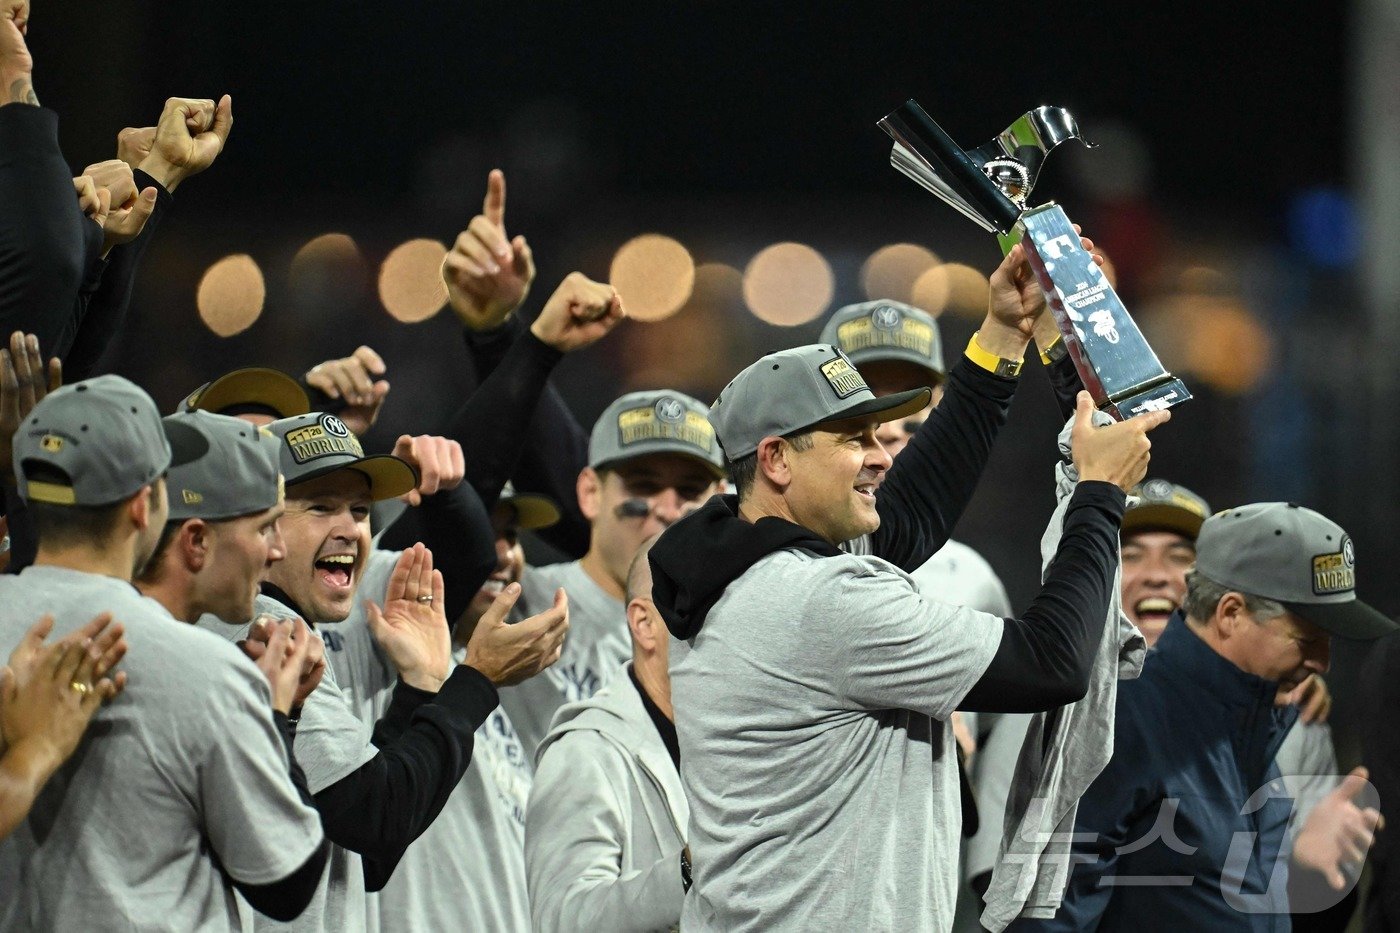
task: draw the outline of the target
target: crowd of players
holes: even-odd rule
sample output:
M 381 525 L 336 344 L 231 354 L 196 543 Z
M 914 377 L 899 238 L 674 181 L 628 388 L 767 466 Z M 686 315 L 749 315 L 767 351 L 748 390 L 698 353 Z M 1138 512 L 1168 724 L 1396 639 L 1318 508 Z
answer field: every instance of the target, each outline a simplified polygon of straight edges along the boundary
M 1216 515 L 1189 489 L 1146 475 L 1150 433 L 1165 413 L 1101 428 L 1019 248 L 993 274 L 987 322 L 949 368 L 935 319 L 911 306 L 879 300 L 837 310 L 815 345 L 767 355 L 735 378 L 712 406 L 668 388 L 619 397 L 586 434 L 549 381 L 561 357 L 605 338 L 626 315 L 614 288 L 571 273 L 525 322 L 535 269 L 528 242 L 505 231 L 505 176 L 492 172 L 482 211 L 457 238 L 441 272 L 479 382 L 444 425 L 414 425 L 386 455 L 360 447 L 388 392 L 384 363 L 370 347 L 311 367 L 301 379 L 254 367 L 214 377 L 163 418 L 141 387 L 104 371 L 104 351 L 126 320 L 134 276 L 178 185 L 218 160 L 232 130 L 232 100 L 169 99 L 154 126 L 122 131 L 116 157 L 72 177 L 57 143 L 55 114 L 38 104 L 27 45 L 28 2 L 7 0 L 0 22 L 0 299 L 0 453 L 6 533 L 0 607 L 0 929 L 600 930 L 751 929 L 978 929 L 967 906 L 983 897 L 987 929 L 1289 929 L 1290 919 L 1340 930 L 1355 908 L 1354 884 L 1375 840 L 1368 930 L 1400 926 L 1399 891 L 1379 809 L 1395 776 L 1395 739 L 1372 728 L 1364 768 L 1338 779 L 1325 681 L 1331 635 L 1375 640 L 1395 626 L 1355 599 L 1355 550 L 1342 529 L 1314 511 L 1282 503 L 1240 506 Z M 1018 618 L 990 565 L 950 535 L 1004 421 L 1032 337 L 1066 416 L 1041 593 Z M 1390 638 L 1371 652 L 1368 703 L 1391 702 L 1400 659 Z M 526 565 L 522 532 L 565 555 L 563 563 Z

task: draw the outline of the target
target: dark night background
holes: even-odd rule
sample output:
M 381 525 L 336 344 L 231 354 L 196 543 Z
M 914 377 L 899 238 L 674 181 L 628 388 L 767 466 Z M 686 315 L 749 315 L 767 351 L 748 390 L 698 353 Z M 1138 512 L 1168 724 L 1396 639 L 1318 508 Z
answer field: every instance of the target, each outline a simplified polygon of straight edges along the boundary
M 1034 198 L 1060 200 L 1120 265 L 1122 293 L 1155 342 L 1183 294 L 1182 271 L 1209 266 L 1219 277 L 1209 291 L 1244 309 L 1258 327 L 1230 338 L 1270 346 L 1263 371 L 1236 385 L 1191 353 L 1161 352 L 1198 395 L 1155 440 L 1153 472 L 1197 489 L 1217 508 L 1257 499 L 1295 499 L 1336 517 L 1356 538 L 1362 594 L 1390 615 L 1400 611 L 1400 578 L 1392 574 L 1394 495 L 1375 497 L 1396 473 L 1395 451 L 1376 430 L 1369 367 L 1393 348 L 1378 346 L 1358 305 L 1355 263 L 1310 257 L 1290 221 L 1300 193 L 1323 190 L 1360 198 L 1351 170 L 1354 27 L 1346 4 L 551 3 L 36 3 L 29 35 L 39 99 L 60 112 L 62 144 L 73 167 L 113 156 L 119 128 L 154 123 L 166 96 L 234 97 L 235 129 L 215 167 L 185 184 L 138 281 L 132 326 L 115 362 L 168 406 L 194 386 L 236 365 L 272 364 L 297 373 L 366 342 L 385 353 L 394 389 L 371 444 L 430 429 L 466 386 L 451 312 L 414 326 L 393 322 L 376 300 L 373 271 L 395 243 L 426 236 L 449 242 L 479 208 L 487 170 L 500 165 L 510 178 L 509 230 L 528 234 L 540 264 L 529 313 L 571 268 L 604 279 L 616 247 L 641 232 L 660 231 L 684 241 L 698 261 L 743 266 L 765 244 L 794 239 L 821 249 L 836 273 L 835 306 L 864 298 L 858 273 L 863 259 L 884 244 L 911 241 L 989 274 L 999 258 L 993 241 L 889 168 L 889 143 L 874 122 L 907 97 L 915 97 L 965 146 L 980 144 L 1028 108 L 1047 102 L 1071 108 L 1087 135 L 1126 126 L 1145 148 L 1144 180 L 1127 208 L 1091 183 L 1123 155 L 1120 147 L 1055 155 Z M 993 561 L 1020 609 L 1035 591 L 1038 538 L 1050 511 L 1051 438 L 1059 427 L 1044 379 L 1031 363 L 1011 422 L 958 535 Z M 737 301 L 699 330 L 683 330 L 687 311 L 662 324 L 635 324 L 561 366 L 559 380 L 586 425 L 668 340 L 677 355 L 710 357 L 703 373 L 672 382 L 707 399 L 758 351 L 814 340 L 821 320 L 790 329 L 759 323 Z M 253 328 L 225 340 L 206 331 L 195 309 L 195 287 L 208 265 L 228 253 L 251 253 L 267 276 L 267 307 Z M 354 236 L 365 265 L 328 293 L 296 287 L 287 270 L 299 245 L 330 230 Z M 1348 698 L 1360 648 L 1338 644 L 1332 678 L 1344 766 L 1351 757 Z M 977 321 L 945 315 L 945 353 L 953 359 Z

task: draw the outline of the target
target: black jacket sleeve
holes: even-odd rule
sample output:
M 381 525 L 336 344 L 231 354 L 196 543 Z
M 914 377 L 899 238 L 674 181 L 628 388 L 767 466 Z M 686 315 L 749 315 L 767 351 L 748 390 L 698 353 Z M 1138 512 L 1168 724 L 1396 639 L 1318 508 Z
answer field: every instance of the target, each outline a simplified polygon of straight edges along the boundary
M 20 104 L 0 106 L 0 241 L 0 335 L 19 330 L 37 334 L 44 354 L 65 357 L 75 335 L 83 305 L 79 292 L 100 270 L 101 230 L 83 215 L 75 196 L 71 173 L 57 142 L 57 114 L 50 109 Z
M 389 714 L 409 720 L 398 735 L 381 723 L 374 732 L 379 754 L 352 773 L 314 796 L 328 839 L 363 856 L 366 889 L 379 890 L 387 882 L 404 851 L 434 821 L 470 763 L 474 734 L 499 702 L 496 689 L 484 675 L 470 667 L 458 666 L 437 694 L 430 695 L 403 684 L 396 687 Z
M 324 837 L 317 849 L 298 869 L 279 881 L 258 885 L 246 884 L 230 877 L 231 882 L 255 910 L 276 920 L 283 921 L 292 920 L 301 914 L 317 891 L 329 852 L 329 841 Z M 273 717 L 288 754 L 291 778 L 303 802 L 310 806 L 316 806 L 307 788 L 305 776 L 293 753 L 293 730 L 287 716 L 275 710 Z
M 137 269 L 155 235 L 156 230 L 174 202 L 171 195 L 157 180 L 137 169 L 134 173 L 138 191 L 151 186 L 157 189 L 157 201 L 138 238 L 129 243 L 113 247 L 106 260 L 106 268 L 96 289 L 90 295 L 72 346 L 64 361 L 65 381 L 74 382 L 98 374 L 100 364 L 122 332 L 126 321 Z
M 1087 694 L 1093 662 L 1103 635 L 1118 558 L 1118 535 L 1126 499 L 1120 488 L 1105 482 L 1079 482 L 1065 514 L 1062 538 L 1040 592 L 1020 619 L 1005 619 L 1002 637 L 992 662 L 958 708 L 978 712 L 1032 712 L 1050 709 L 1080 700 Z
M 528 432 L 510 476 L 519 490 L 546 494 L 555 499 L 561 510 L 561 520 L 549 528 L 539 530 L 536 535 L 570 559 L 580 557 L 589 550 L 591 526 L 578 507 L 576 488 L 577 475 L 587 464 L 588 435 L 552 384 L 544 382 L 527 425 Z M 526 335 L 539 344 L 522 321 L 512 316 L 499 330 L 488 332 L 464 331 L 464 338 L 480 378 L 484 381 L 490 377 L 519 339 Z
M 488 507 L 493 507 L 502 489 L 531 443 L 531 422 L 552 370 L 562 357 L 560 352 L 542 342 L 523 326 L 506 351 L 489 371 L 482 374 L 482 381 L 463 405 L 448 421 L 444 434 L 460 443 L 472 453 L 468 463 L 467 479 Z
M 911 573 L 943 546 L 974 492 L 994 442 L 1007 417 L 1017 380 L 998 376 L 980 368 L 964 357 L 954 366 L 945 385 L 944 398 L 901 453 L 880 486 L 876 505 L 882 524 L 872 536 L 872 553 Z
M 378 546 L 386 550 L 405 550 L 420 541 L 433 552 L 434 568 L 442 572 L 445 590 L 444 611 L 449 620 L 454 621 L 463 613 L 481 585 L 496 567 L 495 537 L 489 514 L 474 490 L 465 483 L 454 488 L 425 497 L 419 507 L 406 509 L 385 531 Z
M 1070 356 L 1066 355 L 1044 367 L 1053 390 L 1063 418 L 1067 420 L 1075 414 L 1077 393 L 1085 388 Z

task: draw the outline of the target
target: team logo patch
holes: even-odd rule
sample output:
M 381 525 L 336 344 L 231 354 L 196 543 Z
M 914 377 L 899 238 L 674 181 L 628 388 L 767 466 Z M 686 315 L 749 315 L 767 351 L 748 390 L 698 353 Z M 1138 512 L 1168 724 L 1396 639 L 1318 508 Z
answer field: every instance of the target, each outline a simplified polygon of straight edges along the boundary
M 1355 589 L 1355 562 L 1354 545 L 1348 536 L 1343 538 L 1340 551 L 1314 556 L 1312 560 L 1312 590 L 1315 595 L 1329 595 L 1350 592 Z
M 1172 484 L 1165 480 L 1161 479 L 1152 479 L 1145 483 L 1142 488 L 1142 496 L 1154 499 L 1166 499 L 1172 496 L 1173 489 Z
M 709 457 L 714 443 L 714 430 L 705 416 L 689 409 L 677 399 L 665 396 L 653 405 L 626 410 L 619 413 L 617 423 L 620 446 L 624 447 L 648 441 L 676 440 L 696 447 L 703 456 Z
M 934 330 L 928 324 L 889 306 L 880 306 L 868 317 L 861 317 L 844 323 L 837 328 L 837 342 L 843 351 L 853 353 L 872 348 L 896 348 L 910 350 L 923 357 L 933 358 Z
M 824 363 L 820 368 L 821 373 L 838 397 L 843 399 L 862 391 L 869 391 L 863 378 L 844 355 Z
M 873 311 L 870 319 L 875 328 L 885 331 L 892 331 L 899 327 L 903 319 L 903 315 L 898 309 L 891 306 L 880 306 Z
M 667 396 L 658 400 L 653 407 L 657 418 L 664 422 L 671 424 L 678 424 L 684 420 L 686 409 L 683 403 L 678 399 Z
M 292 431 L 284 437 L 295 463 L 302 464 L 325 456 L 351 456 L 357 458 L 363 457 L 363 450 L 358 440 L 350 433 L 341 420 L 333 415 L 322 415 L 318 422 Z
M 64 441 L 61 437 L 51 434 L 45 434 L 40 441 L 40 446 L 42 450 L 51 453 L 58 453 L 64 448 Z

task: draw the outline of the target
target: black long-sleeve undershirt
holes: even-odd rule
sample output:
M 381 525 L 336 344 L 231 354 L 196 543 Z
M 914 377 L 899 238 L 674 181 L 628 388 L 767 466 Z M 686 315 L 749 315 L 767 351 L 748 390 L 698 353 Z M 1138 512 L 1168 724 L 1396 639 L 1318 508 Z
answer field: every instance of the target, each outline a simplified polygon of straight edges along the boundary
M 0 224 L 0 334 L 7 336 L 17 329 L 37 335 L 44 354 L 66 358 L 77 332 L 86 304 L 86 292 L 94 287 L 101 272 L 102 230 L 83 214 L 74 192 L 72 175 L 57 142 L 58 114 L 45 108 L 11 103 L 0 108 Z
M 323 838 L 319 846 L 303 864 L 289 875 L 275 882 L 257 885 L 244 883 L 227 875 L 230 882 L 255 910 L 276 920 L 285 921 L 294 919 L 302 913 L 316 893 L 329 853 L 329 838 Z M 305 776 L 294 755 L 293 729 L 287 717 L 279 711 L 274 711 L 273 719 L 287 751 L 291 780 L 302 801 L 308 806 L 316 805 L 309 792 Z
M 400 682 L 395 689 L 390 709 L 375 727 L 374 740 L 380 752 L 358 769 L 314 795 L 327 835 L 334 843 L 362 855 L 366 890 L 377 891 L 386 884 L 407 847 L 434 822 L 471 762 L 475 732 L 499 702 L 496 689 L 484 675 L 470 667 L 458 666 L 435 695 Z
M 989 372 L 963 358 L 954 366 L 945 385 L 944 399 L 910 440 L 882 481 L 877 499 L 880 527 L 871 537 L 872 553 L 909 572 L 920 566 L 946 542 L 976 488 L 996 437 L 1005 421 L 1018 382 Z
M 979 712 L 1037 712 L 1080 701 L 1088 691 L 1090 676 L 1106 624 L 1118 558 L 1118 534 L 1125 505 L 1125 493 L 1111 482 L 1079 482 L 1065 512 L 1061 541 L 1039 594 L 1019 619 L 1005 619 L 1001 640 L 992 662 L 961 703 L 958 709 Z
M 587 465 L 588 435 L 556 389 L 547 379 L 559 357 L 552 359 L 547 370 L 540 366 L 547 358 L 537 349 L 521 349 L 533 361 L 536 395 L 528 416 L 519 418 L 516 426 L 528 429 L 509 475 L 517 489 L 550 495 L 560 507 L 561 519 L 554 526 L 534 532 L 538 537 L 570 559 L 581 557 L 590 547 L 591 526 L 578 507 L 576 488 L 578 474 Z M 517 317 L 511 317 L 500 329 L 484 332 L 464 331 L 464 340 L 483 384 L 495 374 L 508 354 L 522 341 L 554 353 L 530 333 L 528 326 Z
M 1066 355 L 1044 367 L 1053 390 L 1063 418 L 1067 420 L 1073 416 L 1076 409 L 1078 392 L 1084 389 L 1084 385 L 1070 356 Z
M 78 381 L 98 374 L 103 361 L 122 332 L 126 322 L 137 270 L 161 222 L 173 205 L 173 196 L 153 177 L 138 169 L 133 172 L 137 191 L 153 186 L 157 191 L 157 198 L 152 213 L 135 240 L 112 248 L 107 257 L 100 283 L 90 295 L 74 340 L 64 359 L 64 377 L 66 382 Z
M 405 850 L 437 817 L 471 761 L 475 732 L 500 702 L 496 688 L 484 674 L 463 664 L 456 667 L 435 695 L 398 681 L 385 715 L 375 727 L 373 737 L 378 753 L 354 771 L 314 795 L 314 804 L 320 814 L 327 837 L 335 844 L 362 855 L 366 889 L 373 891 L 384 887 Z M 285 592 L 267 583 L 262 590 L 300 617 L 306 616 Z

